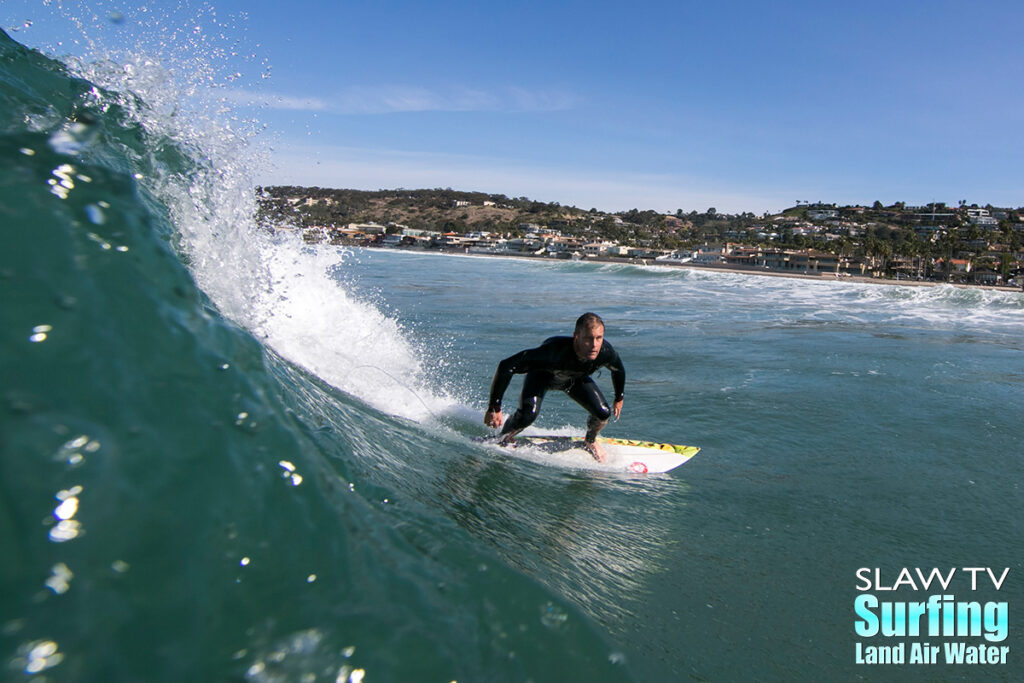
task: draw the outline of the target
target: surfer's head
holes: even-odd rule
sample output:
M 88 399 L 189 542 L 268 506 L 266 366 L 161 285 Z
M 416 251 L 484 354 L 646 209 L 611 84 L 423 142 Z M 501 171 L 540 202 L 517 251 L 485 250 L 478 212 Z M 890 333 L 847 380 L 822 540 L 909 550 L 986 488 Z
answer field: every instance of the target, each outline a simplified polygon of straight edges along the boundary
M 573 337 L 573 345 L 576 356 L 581 360 L 595 360 L 599 354 L 602 347 L 604 335 L 604 322 L 598 315 L 589 312 L 584 314 L 577 319 Z

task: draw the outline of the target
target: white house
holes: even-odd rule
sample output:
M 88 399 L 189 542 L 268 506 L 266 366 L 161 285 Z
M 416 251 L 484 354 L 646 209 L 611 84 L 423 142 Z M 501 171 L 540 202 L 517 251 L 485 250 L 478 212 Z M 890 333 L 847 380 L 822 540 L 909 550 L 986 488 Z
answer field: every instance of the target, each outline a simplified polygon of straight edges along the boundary
M 611 249 L 617 246 L 612 243 L 606 242 L 593 242 L 583 245 L 584 254 L 588 256 L 600 256 L 607 253 Z

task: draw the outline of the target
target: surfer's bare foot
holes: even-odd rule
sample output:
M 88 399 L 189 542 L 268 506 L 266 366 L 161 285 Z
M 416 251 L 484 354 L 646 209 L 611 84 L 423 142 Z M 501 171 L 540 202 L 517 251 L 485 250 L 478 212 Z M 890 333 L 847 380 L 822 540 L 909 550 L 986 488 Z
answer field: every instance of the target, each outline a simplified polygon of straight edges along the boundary
M 584 447 L 594 458 L 597 462 L 604 463 L 606 460 L 606 455 L 604 449 L 595 441 L 584 441 Z

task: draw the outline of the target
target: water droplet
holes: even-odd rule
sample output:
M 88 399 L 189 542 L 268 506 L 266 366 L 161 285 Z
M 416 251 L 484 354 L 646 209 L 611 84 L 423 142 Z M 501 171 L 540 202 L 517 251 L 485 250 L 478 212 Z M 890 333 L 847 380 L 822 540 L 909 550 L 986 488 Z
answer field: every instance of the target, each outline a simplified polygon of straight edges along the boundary
M 564 626 L 568 619 L 568 614 L 561 608 L 553 603 L 549 602 L 541 607 L 541 621 L 543 625 L 551 629 L 558 629 Z
M 92 241 L 99 245 L 102 250 L 108 251 L 112 248 L 111 244 L 98 235 L 94 233 L 87 233 L 87 237 Z
M 62 520 L 50 530 L 49 535 L 50 540 L 56 543 L 63 543 L 77 538 L 82 532 L 80 523 L 75 520 Z
M 102 209 L 98 205 L 90 204 L 85 207 L 85 212 L 89 221 L 96 225 L 103 225 L 106 221 L 106 217 Z
M 91 440 L 88 436 L 82 435 L 65 443 L 56 453 L 54 459 L 57 461 L 63 461 L 73 466 L 77 466 L 84 462 L 83 450 L 90 454 L 97 452 L 102 447 L 98 441 Z M 81 487 L 75 487 L 79 494 L 81 491 Z
M 61 520 L 67 520 L 71 519 L 77 514 L 79 503 L 78 497 L 70 497 L 62 501 L 53 512 L 54 517 Z
M 74 167 L 68 164 L 62 164 L 56 168 L 51 172 L 54 177 L 49 179 L 48 183 L 51 187 L 51 193 L 62 199 L 67 199 L 70 193 L 70 190 L 74 188 L 74 183 L 71 176 L 74 172 Z
M 282 460 L 278 463 L 281 468 L 285 470 L 282 474 L 283 478 L 290 479 L 293 486 L 297 486 L 301 484 L 303 477 L 296 472 L 296 468 L 291 462 Z
M 66 564 L 62 563 L 57 563 L 51 570 L 51 576 L 45 581 L 45 585 L 58 595 L 62 594 L 68 591 L 70 587 L 70 581 L 73 577 L 73 574 Z
M 35 641 L 24 647 L 28 650 L 25 659 L 25 672 L 32 675 L 42 672 L 59 664 L 63 659 L 63 655 L 59 653 L 57 643 L 53 641 Z
M 44 324 L 33 327 L 32 334 L 29 338 L 29 341 L 33 343 L 39 343 L 46 340 L 49 332 L 53 329 L 51 325 Z

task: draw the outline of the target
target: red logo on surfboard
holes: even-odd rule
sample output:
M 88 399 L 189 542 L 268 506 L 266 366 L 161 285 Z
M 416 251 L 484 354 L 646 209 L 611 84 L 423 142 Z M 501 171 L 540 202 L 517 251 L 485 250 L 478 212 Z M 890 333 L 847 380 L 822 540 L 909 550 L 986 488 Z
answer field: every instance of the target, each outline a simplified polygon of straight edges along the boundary
M 648 469 L 646 465 L 642 462 L 636 461 L 629 465 L 629 471 L 635 473 L 647 473 Z

